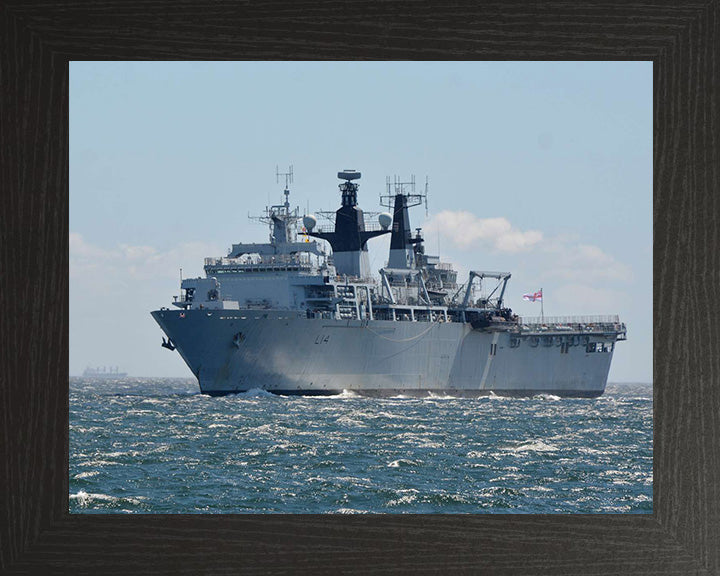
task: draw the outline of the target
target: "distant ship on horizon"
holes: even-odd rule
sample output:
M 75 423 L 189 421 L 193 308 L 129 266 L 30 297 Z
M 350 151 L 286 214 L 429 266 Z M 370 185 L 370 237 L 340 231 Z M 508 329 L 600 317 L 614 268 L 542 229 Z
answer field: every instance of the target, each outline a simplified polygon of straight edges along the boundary
M 82 375 L 83 377 L 88 378 L 113 379 L 123 378 L 127 376 L 127 372 L 120 372 L 118 366 L 113 367 L 103 367 L 102 369 L 98 368 L 86 367 Z

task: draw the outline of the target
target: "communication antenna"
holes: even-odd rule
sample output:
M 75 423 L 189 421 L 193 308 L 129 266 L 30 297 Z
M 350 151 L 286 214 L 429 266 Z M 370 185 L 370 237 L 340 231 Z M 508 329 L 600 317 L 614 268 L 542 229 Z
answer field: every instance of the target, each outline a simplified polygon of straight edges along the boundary
M 288 172 L 284 173 L 280 173 L 277 164 L 276 167 L 276 182 L 279 183 L 280 176 L 285 176 L 285 187 L 283 192 L 285 196 L 285 200 L 284 205 L 287 213 L 289 213 L 290 204 L 289 203 L 289 184 L 293 182 L 293 166 L 290 164 Z
M 285 176 L 285 189 L 288 190 L 289 186 L 293 181 L 293 165 L 290 165 L 288 172 L 284 173 L 279 173 L 279 168 L 276 164 L 276 182 L 279 183 L 280 176 Z
M 425 197 L 424 197 L 426 213 L 426 219 L 428 215 L 428 208 L 427 199 L 429 188 L 429 178 L 426 174 L 425 193 Z
M 407 207 L 417 206 L 424 203 L 426 208 L 426 216 L 427 214 L 427 199 L 426 195 L 428 186 L 426 176 L 426 189 L 425 193 L 416 193 L 416 186 L 415 175 L 412 174 L 409 181 L 402 181 L 396 174 L 393 179 L 386 177 L 386 194 L 380 197 L 380 204 L 390 208 L 394 208 L 394 199 L 396 195 L 401 194 L 406 197 Z

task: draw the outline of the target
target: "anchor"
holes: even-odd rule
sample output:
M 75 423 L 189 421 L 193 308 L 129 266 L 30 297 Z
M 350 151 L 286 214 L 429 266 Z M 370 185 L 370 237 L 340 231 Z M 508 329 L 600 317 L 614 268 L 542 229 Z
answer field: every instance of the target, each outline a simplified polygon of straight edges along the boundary
M 161 345 L 162 347 L 166 348 L 171 351 L 175 350 L 175 348 L 176 348 L 172 342 L 172 341 L 169 337 L 166 341 L 164 337 L 163 336 L 163 341 Z
M 239 332 L 234 336 L 233 340 L 233 344 L 238 348 L 240 348 L 241 343 L 245 338 L 244 334 L 241 332 Z

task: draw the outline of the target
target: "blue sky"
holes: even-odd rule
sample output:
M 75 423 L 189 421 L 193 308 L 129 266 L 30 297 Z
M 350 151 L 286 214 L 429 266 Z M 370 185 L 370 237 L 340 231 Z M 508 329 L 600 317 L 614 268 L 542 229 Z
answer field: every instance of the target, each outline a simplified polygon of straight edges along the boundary
M 276 184 L 275 167 L 295 166 L 291 201 L 310 211 L 338 208 L 337 171 L 348 167 L 363 172 L 358 202 L 366 211 L 376 211 L 388 175 L 429 181 L 429 212 L 419 208 L 410 213 L 414 225 L 425 227 L 428 250 L 456 263 L 458 268 L 512 271 L 506 302 L 520 315 L 539 315 L 539 305 L 521 301 L 521 294 L 543 287 L 545 315 L 620 314 L 628 326 L 628 341 L 618 345 L 609 380 L 652 382 L 652 64 L 648 62 L 492 62 L 302 63 L 296 62 L 182 63 L 71 62 L 70 72 L 70 374 L 79 374 L 88 365 L 117 365 L 137 376 L 191 376 L 179 356 L 160 348 L 161 334 L 148 312 L 168 304 L 178 292 L 179 267 L 185 276 L 202 274 L 202 257 L 224 255 L 232 242 L 266 240 L 267 230 L 246 218 L 281 199 L 282 185 Z M 387 259 L 387 240 L 378 238 L 370 247 L 374 270 Z

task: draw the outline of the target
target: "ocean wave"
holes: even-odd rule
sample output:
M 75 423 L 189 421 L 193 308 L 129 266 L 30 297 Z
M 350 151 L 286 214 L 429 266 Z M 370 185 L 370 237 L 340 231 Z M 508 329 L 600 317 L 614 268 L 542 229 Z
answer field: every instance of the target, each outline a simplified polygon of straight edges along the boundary
M 98 512 L 173 513 L 437 513 L 517 512 L 530 513 L 596 513 L 627 506 L 630 513 L 652 513 L 652 403 L 577 401 L 489 396 L 478 399 L 429 398 L 419 399 L 366 398 L 353 392 L 328 397 L 292 397 L 278 400 L 267 391 L 256 389 L 225 399 L 198 394 L 187 396 L 156 396 L 147 404 L 140 396 L 101 396 L 91 393 L 71 395 L 70 471 L 70 510 L 74 513 Z
M 397 468 L 403 467 L 418 466 L 418 463 L 408 459 L 399 459 L 391 462 L 387 464 L 388 467 Z
M 368 487 L 373 484 L 370 478 L 366 478 L 351 476 L 338 476 L 333 479 L 338 483 L 344 485 L 355 486 L 359 486 Z
M 155 410 L 143 409 L 131 409 L 126 411 L 126 414 L 129 415 L 143 416 L 148 415 L 161 415 L 160 411 Z
M 417 500 L 417 496 L 414 494 L 409 494 L 401 496 L 400 498 L 391 500 L 387 502 L 386 506 L 391 507 L 399 506 L 409 504 L 411 504 Z
M 336 399 L 357 399 L 364 398 L 360 394 L 353 390 L 343 389 L 343 391 L 339 394 L 327 396 L 317 396 L 317 398 Z
M 143 404 L 150 404 L 155 405 L 160 404 L 164 404 L 167 402 L 166 397 L 159 398 L 155 397 L 144 397 L 142 401 Z
M 369 512 L 365 510 L 354 509 L 350 508 L 340 508 L 338 509 L 333 511 L 329 511 L 326 513 L 331 514 L 368 514 Z
M 281 398 L 281 397 L 266 390 L 259 388 L 251 388 L 249 390 L 235 394 L 228 394 L 225 398 L 276 398 Z
M 130 504 L 137 505 L 141 504 L 141 501 L 147 498 L 139 496 L 133 497 L 118 497 L 100 493 L 88 493 L 81 489 L 79 492 L 69 495 L 70 500 L 75 500 L 80 507 L 87 507 L 90 503 L 101 502 L 111 504 Z
M 432 392 L 428 392 L 427 399 L 436 400 L 455 400 L 462 399 L 461 397 L 455 396 L 448 394 L 444 393 L 440 394 Z
M 468 458 L 474 459 L 477 458 L 482 458 L 486 457 L 487 453 L 488 452 L 480 451 L 471 451 L 466 454 L 467 459 Z
M 73 478 L 75 480 L 79 480 L 96 476 L 99 474 L 99 471 L 86 471 L 88 472 L 83 472 L 75 475 Z
M 96 466 L 106 466 L 119 465 L 118 462 L 102 460 L 98 459 L 99 460 L 92 460 L 78 463 L 78 465 L 83 467 L 88 466 L 98 467 Z
M 336 420 L 337 423 L 345 426 L 362 427 L 367 427 L 367 425 L 361 421 L 355 420 L 347 415 L 343 415 Z
M 315 401 L 320 400 L 326 401 L 329 400 L 361 399 L 368 399 L 368 397 L 360 394 L 353 390 L 344 389 L 339 394 L 318 395 L 310 394 L 299 396 L 303 400 Z
M 554 445 L 548 444 L 540 440 L 528 441 L 515 446 L 506 447 L 505 450 L 513 453 L 536 452 L 555 452 L 559 449 Z
M 96 455 L 106 458 L 118 458 L 126 456 L 131 458 L 135 458 L 142 455 L 140 452 L 133 450 L 127 451 L 118 451 L 106 453 L 99 453 Z
M 554 395 L 550 394 L 538 394 L 533 396 L 533 398 L 542 400 L 557 401 L 558 401 L 563 399 L 559 396 Z

